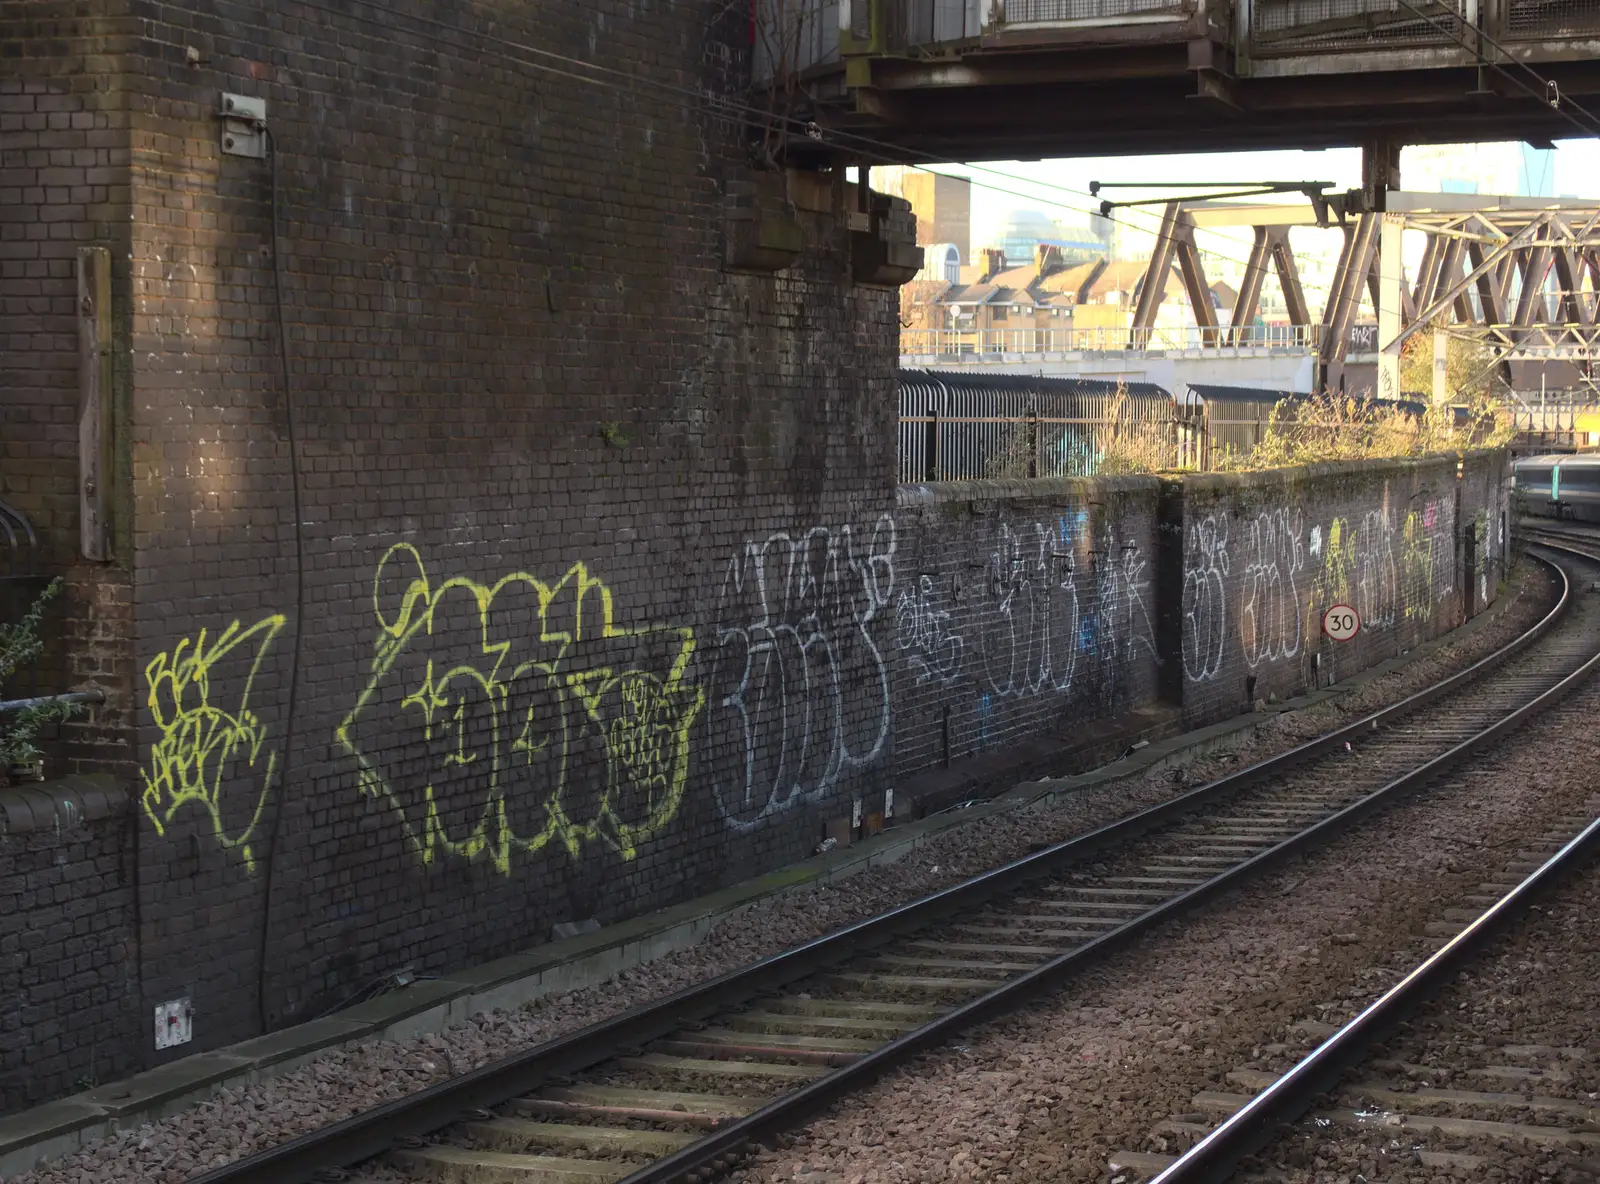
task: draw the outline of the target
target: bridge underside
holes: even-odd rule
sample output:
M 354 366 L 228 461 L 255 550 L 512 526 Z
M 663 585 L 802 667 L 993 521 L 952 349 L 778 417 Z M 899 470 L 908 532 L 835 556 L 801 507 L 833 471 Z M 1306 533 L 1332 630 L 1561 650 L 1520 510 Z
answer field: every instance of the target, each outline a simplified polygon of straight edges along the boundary
M 1383 138 L 1400 144 L 1569 138 L 1582 133 L 1566 117 L 1496 74 L 1485 78 L 1472 68 L 1364 74 L 1236 78 L 1211 77 L 1181 61 L 1162 63 L 1162 54 L 1102 50 L 1071 54 L 1054 53 L 947 66 L 879 60 L 871 62 L 872 85 L 830 96 L 819 86 L 811 114 L 824 128 L 884 141 L 919 161 L 1024 159 L 1055 156 L 1357 146 Z M 1565 95 L 1589 106 L 1600 97 L 1600 62 L 1583 62 L 1543 67 Z M 836 155 L 840 139 L 792 142 L 797 151 Z
M 1600 5 L 1591 0 L 752 0 L 755 76 L 779 116 L 816 122 L 809 135 L 789 137 L 790 154 L 869 157 L 871 148 L 849 132 L 921 162 L 1117 154 L 1554 138 L 1600 134 L 1600 27 Z

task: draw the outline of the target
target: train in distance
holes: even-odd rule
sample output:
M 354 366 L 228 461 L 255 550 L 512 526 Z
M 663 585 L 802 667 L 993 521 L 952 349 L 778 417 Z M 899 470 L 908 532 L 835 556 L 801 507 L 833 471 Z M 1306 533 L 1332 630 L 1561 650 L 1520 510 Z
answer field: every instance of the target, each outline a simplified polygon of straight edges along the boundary
M 1600 523 L 1600 454 L 1554 454 L 1521 459 L 1514 463 L 1514 486 L 1518 509 L 1522 515 Z

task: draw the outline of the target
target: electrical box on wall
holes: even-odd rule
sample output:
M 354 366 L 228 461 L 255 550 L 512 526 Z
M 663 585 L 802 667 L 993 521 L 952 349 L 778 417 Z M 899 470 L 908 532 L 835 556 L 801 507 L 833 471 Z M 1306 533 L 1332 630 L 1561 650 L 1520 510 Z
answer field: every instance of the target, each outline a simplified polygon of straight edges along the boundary
M 187 997 L 155 1005 L 155 1047 L 158 1051 L 188 1043 L 193 1037 L 193 1012 L 191 1000 Z
M 266 102 L 262 99 L 226 93 L 221 96 L 222 146 L 224 153 L 264 160 L 266 154 Z

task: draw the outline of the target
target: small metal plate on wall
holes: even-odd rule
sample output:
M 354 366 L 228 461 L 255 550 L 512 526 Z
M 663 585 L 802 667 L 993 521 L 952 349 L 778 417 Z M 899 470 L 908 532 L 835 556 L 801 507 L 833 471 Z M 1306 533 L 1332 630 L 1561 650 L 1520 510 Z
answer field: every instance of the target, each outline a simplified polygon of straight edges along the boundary
M 264 160 L 266 154 L 266 137 L 265 133 L 266 103 L 263 99 L 224 93 L 221 98 L 222 134 L 223 153 Z

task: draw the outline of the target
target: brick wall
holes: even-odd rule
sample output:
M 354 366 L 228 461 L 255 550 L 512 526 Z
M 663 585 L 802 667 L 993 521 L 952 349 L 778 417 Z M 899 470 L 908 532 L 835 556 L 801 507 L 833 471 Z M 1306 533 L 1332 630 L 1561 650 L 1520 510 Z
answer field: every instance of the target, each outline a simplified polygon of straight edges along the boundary
M 1183 530 L 1182 624 L 1185 716 L 1193 723 L 1210 722 L 1249 708 L 1252 699 L 1285 698 L 1355 673 L 1453 627 L 1489 602 L 1504 569 L 1505 462 L 1502 454 L 1473 453 L 1458 467 L 1454 460 L 1364 462 L 1251 474 L 1194 476 L 1183 480 L 1176 518 Z M 1336 603 L 1348 604 L 1359 612 L 1363 628 L 1353 641 L 1335 642 L 1322 634 L 1323 613 Z M 1480 557 L 1470 578 L 1467 555 L 1473 548 Z M 1464 599 L 1471 583 L 1475 601 Z
M 131 694 L 133 657 L 129 579 L 123 563 L 96 564 L 78 558 L 78 362 L 76 258 L 80 246 L 109 248 L 116 307 L 124 313 L 114 322 L 115 411 L 107 430 L 114 438 L 126 409 L 127 244 L 129 232 L 127 115 L 121 68 L 128 42 L 124 19 L 113 15 L 113 7 L 45 0 L 0 0 L 0 189 L 0 444 L 0 498 L 28 517 L 39 537 L 39 547 L 13 550 L 0 539 L 0 574 L 41 577 L 0 588 L 0 610 L 10 620 L 51 577 L 64 577 L 66 593 L 50 610 L 50 644 L 42 665 L 17 679 L 10 691 L 29 694 L 98 686 L 109 699 L 64 727 L 54 768 L 62 772 L 132 771 Z M 132 532 L 128 505 L 112 504 L 110 518 L 123 562 Z
M 106 778 L 83 777 L 56 784 L 49 792 L 0 790 L 0 1114 L 125 1074 L 142 1064 L 141 1030 L 132 950 L 131 825 L 127 796 Z
M 6 488 L 49 533 L 49 569 L 74 575 L 69 676 L 103 678 L 115 693 L 103 727 L 68 758 L 117 766 L 133 789 L 138 842 L 122 839 L 138 900 L 104 909 L 135 950 L 125 1019 L 146 1062 L 153 1004 L 192 996 L 198 1050 L 313 1014 L 393 968 L 439 973 L 537 943 L 560 921 L 618 919 L 804 856 L 834 820 L 944 756 L 947 708 L 953 760 L 1167 693 L 1208 714 L 1243 705 L 1237 626 L 1249 522 L 1280 512 L 1326 529 L 1421 488 L 1320 475 L 1316 497 L 1266 483 L 1199 484 L 1177 519 L 1152 482 L 1048 485 L 1029 492 L 894 491 L 895 294 L 852 282 L 852 237 L 822 184 L 752 179 L 738 131 L 679 92 L 738 83 L 746 28 L 722 3 L 533 5 L 486 20 L 413 2 L 370 8 L 216 0 L 133 4 L 127 38 L 61 65 L 57 31 L 93 41 L 119 27 L 40 0 L 0 0 L 33 31 L 1 47 L 33 72 L 10 89 L 7 188 L 33 194 L 56 163 L 40 136 L 109 133 L 105 200 L 34 193 L 31 217 L 3 223 L 0 299 L 43 319 L 5 358 L 26 399 L 8 410 Z M 75 561 L 73 244 L 104 241 L 117 261 L 119 567 Z M 1175 629 L 1191 608 L 1178 547 L 1209 516 L 1230 516 L 1220 636 L 1232 665 L 1180 686 Z M 724 271 L 728 212 L 793 205 L 802 254 L 776 278 Z M 277 164 L 222 154 L 217 109 L 223 91 L 266 99 Z M 662 84 L 589 85 L 549 71 L 550 54 L 614 63 Z M 1293 660 L 1256 642 L 1263 692 L 1290 690 Z M 89 885 L 100 857 L 84 848 L 63 865 Z M 67 96 L 66 125 L 39 124 L 39 102 Z M 137 707 L 137 759 L 119 727 Z M 1471 468 L 1474 513 L 1491 481 Z
M 901 487 L 895 597 L 895 770 L 900 781 L 934 766 L 1002 752 L 1019 741 L 1062 732 L 1068 725 L 1153 701 L 1157 692 L 1156 520 L 1159 482 L 1154 478 L 966 483 Z
M 316 5 L 143 4 L 133 141 L 134 494 L 139 532 L 135 595 L 141 670 L 151 664 L 155 706 L 140 717 L 154 788 L 145 796 L 143 978 L 146 1003 L 193 992 L 199 1042 L 214 1043 L 316 1011 L 391 968 L 437 972 L 543 940 L 557 921 L 619 918 L 806 853 L 832 816 L 889 768 L 873 641 L 885 627 L 890 538 L 878 526 L 892 506 L 893 293 L 852 285 L 843 223 L 803 210 L 804 258 L 778 279 L 723 272 L 724 189 L 747 172 L 737 131 L 670 89 L 581 83 L 546 70 L 551 54 L 611 63 L 674 88 L 721 85 L 743 41 L 708 24 L 725 7 L 711 2 L 641 7 L 618 2 L 537 4 L 480 18 L 413 2 L 334 14 Z M 289 382 L 278 350 L 271 167 L 219 151 L 220 92 L 264 97 L 277 155 L 276 218 Z M 212 800 L 201 792 L 186 724 L 200 712 L 223 719 L 234 747 Z M 191 956 L 203 928 L 209 957 Z

